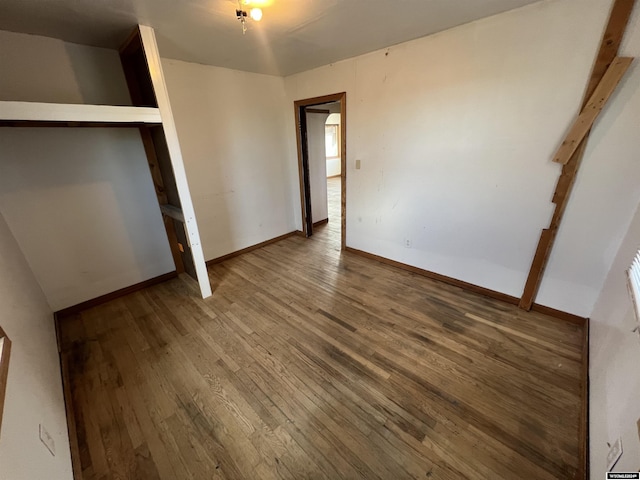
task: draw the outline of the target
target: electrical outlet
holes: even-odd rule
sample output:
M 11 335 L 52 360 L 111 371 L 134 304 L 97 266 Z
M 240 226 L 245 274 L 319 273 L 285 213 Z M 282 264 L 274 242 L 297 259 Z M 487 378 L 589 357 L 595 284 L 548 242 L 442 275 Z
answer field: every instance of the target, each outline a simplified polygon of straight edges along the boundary
M 42 424 L 39 424 L 39 433 L 40 439 L 50 452 L 55 457 L 55 443 L 53 439 Z
M 404 243 L 404 244 L 406 248 L 410 248 L 412 247 L 412 243 L 411 239 L 405 238 Z
M 620 436 L 616 441 L 610 448 L 609 452 L 607 456 L 607 471 L 612 471 L 613 468 L 622 455 L 623 451 L 622 446 L 622 441 Z

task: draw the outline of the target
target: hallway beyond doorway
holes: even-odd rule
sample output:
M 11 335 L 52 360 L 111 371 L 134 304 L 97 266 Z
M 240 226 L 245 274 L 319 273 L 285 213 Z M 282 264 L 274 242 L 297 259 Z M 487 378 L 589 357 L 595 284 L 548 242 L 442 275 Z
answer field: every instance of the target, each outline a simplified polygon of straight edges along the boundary
M 327 178 L 327 191 L 328 213 L 328 223 L 314 227 L 314 237 L 321 237 L 323 241 L 327 242 L 329 247 L 333 249 L 340 250 L 341 242 L 341 176 L 337 176 Z

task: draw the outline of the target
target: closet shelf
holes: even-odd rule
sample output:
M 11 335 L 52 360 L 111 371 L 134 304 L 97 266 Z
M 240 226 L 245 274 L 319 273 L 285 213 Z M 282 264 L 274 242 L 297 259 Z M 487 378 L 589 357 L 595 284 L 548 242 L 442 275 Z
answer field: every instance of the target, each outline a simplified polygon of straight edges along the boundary
M 129 126 L 134 127 L 144 125 L 160 125 L 162 121 L 158 108 L 126 106 L 74 104 L 64 104 L 14 101 L 0 101 L 0 126 L 68 126 L 125 127 Z
M 177 273 L 185 272 L 198 281 L 202 298 L 211 296 L 212 292 L 183 160 L 153 28 L 139 24 L 119 51 L 122 68 L 132 102 L 137 106 L 124 106 L 46 103 L 0 100 L 0 127 L 138 127 L 146 156 L 158 201 L 165 219 L 172 218 L 177 222 L 163 221 Z M 165 205 L 169 199 L 173 199 L 174 205 Z

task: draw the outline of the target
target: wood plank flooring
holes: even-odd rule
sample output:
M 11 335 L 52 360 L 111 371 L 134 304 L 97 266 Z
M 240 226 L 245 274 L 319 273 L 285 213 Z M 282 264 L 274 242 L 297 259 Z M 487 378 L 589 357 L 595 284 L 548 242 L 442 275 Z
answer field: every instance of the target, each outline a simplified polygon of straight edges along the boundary
M 530 312 L 339 250 L 340 215 L 331 208 L 329 225 L 317 228 L 312 238 L 293 237 L 210 267 L 215 296 L 202 301 L 192 280 L 177 278 L 61 320 L 61 340 L 74 409 L 83 479 L 452 479 L 572 479 L 577 472 L 580 375 L 582 327 Z

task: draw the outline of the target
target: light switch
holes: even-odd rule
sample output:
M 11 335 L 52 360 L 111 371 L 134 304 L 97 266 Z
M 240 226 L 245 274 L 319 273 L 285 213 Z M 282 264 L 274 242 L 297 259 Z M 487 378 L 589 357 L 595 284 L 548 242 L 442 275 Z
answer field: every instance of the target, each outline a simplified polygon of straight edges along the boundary
M 357 159 L 355 164 L 355 168 L 358 170 L 361 169 L 361 160 Z

